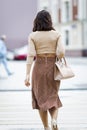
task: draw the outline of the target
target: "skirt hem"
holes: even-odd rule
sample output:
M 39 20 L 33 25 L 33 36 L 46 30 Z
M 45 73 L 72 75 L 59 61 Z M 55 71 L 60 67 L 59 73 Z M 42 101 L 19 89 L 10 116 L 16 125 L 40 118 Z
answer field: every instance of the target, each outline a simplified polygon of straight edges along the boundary
M 63 107 L 61 106 L 63 105 L 59 106 L 54 106 L 54 105 L 46 109 L 42 109 L 37 107 L 33 107 L 34 111 L 35 109 L 38 110 L 46 111 L 52 108 L 57 108 L 55 109 Z

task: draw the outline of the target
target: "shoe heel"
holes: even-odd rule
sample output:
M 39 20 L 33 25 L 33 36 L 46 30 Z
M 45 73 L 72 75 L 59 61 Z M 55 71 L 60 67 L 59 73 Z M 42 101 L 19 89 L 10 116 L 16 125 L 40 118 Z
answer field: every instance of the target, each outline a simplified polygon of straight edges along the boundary
M 52 130 L 58 130 L 57 123 L 58 122 L 54 119 L 52 119 L 51 124 Z
M 53 130 L 57 130 L 57 125 L 53 125 Z

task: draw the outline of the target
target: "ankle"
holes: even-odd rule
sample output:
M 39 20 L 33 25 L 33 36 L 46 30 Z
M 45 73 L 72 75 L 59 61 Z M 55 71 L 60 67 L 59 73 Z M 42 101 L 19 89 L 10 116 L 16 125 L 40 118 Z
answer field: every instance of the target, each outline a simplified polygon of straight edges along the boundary
M 44 130 L 50 130 L 50 127 L 44 127 Z
M 51 121 L 52 124 L 56 124 L 57 126 L 57 120 L 53 118 Z
M 57 128 L 57 120 L 56 119 L 52 119 L 51 122 L 51 126 L 55 128 Z

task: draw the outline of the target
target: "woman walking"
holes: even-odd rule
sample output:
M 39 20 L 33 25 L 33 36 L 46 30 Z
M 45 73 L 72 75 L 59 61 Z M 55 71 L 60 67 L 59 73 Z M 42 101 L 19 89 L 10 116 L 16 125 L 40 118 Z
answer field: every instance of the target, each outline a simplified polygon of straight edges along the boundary
M 53 27 L 52 23 L 51 16 L 48 11 L 44 10 L 38 12 L 34 21 L 33 30 L 33 32 L 29 35 L 28 44 L 29 42 L 28 50 L 27 61 L 26 70 L 26 74 L 25 85 L 28 87 L 30 84 L 30 72 L 31 66 L 33 62 L 34 57 L 36 57 L 35 62 L 32 73 L 32 105 L 33 109 L 38 109 L 40 117 L 43 123 L 44 129 L 45 130 L 50 130 L 50 128 L 48 124 L 48 112 L 50 113 L 51 117 L 51 124 L 52 130 L 58 130 L 57 122 L 58 110 L 62 105 L 58 95 L 58 91 L 60 86 L 60 81 L 55 81 L 54 78 L 54 68 L 56 57 L 61 58 L 65 55 L 65 52 L 64 47 L 61 42 L 61 36 Z

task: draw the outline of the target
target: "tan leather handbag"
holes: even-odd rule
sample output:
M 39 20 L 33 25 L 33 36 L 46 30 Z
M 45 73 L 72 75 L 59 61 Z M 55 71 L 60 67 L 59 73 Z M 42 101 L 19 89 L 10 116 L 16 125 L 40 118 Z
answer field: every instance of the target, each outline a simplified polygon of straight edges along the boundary
M 54 72 L 54 80 L 61 80 L 71 78 L 75 76 L 75 75 L 71 68 L 67 63 L 65 57 L 61 58 L 63 59 L 59 59 L 57 58 L 55 63 Z

